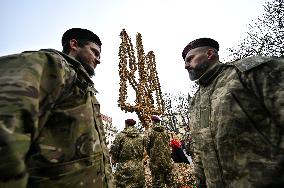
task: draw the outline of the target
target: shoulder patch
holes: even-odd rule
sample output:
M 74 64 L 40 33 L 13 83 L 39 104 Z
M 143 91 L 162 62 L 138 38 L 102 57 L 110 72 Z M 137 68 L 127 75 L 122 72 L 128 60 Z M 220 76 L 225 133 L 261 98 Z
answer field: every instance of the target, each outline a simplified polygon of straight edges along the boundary
M 254 57 L 250 57 L 246 58 L 236 61 L 228 63 L 229 65 L 233 65 L 234 66 L 239 70 L 242 72 L 244 72 L 252 69 L 260 65 L 268 62 L 274 59 L 272 58 L 274 57 L 257 56 L 252 56 Z

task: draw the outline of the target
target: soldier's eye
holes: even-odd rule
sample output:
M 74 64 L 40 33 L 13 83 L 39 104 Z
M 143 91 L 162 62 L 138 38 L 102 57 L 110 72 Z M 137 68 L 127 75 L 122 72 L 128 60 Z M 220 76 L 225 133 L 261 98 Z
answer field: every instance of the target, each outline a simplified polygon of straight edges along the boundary
M 189 63 L 192 59 L 193 57 L 191 56 L 185 59 L 187 60 L 184 62 Z

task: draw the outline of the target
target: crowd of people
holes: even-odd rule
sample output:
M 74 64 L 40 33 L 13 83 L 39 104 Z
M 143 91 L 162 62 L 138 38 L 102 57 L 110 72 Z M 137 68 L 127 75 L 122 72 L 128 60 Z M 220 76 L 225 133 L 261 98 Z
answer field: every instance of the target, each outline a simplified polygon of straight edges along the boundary
M 184 153 L 181 142 L 177 136 L 173 133 L 169 133 L 161 123 L 160 117 L 154 115 L 151 117 L 152 123 L 149 129 L 142 135 L 135 126 L 136 121 L 132 119 L 125 120 L 125 128 L 116 137 L 110 149 L 110 152 L 113 164 L 118 165 L 114 174 L 115 185 L 122 188 L 127 187 L 134 187 L 138 188 L 149 187 L 157 188 L 164 187 L 169 187 L 173 188 L 178 186 L 179 181 L 174 179 L 174 172 L 179 171 L 174 167 L 178 168 L 180 167 L 173 164 L 178 163 L 191 164 Z M 149 169 L 151 181 L 146 180 L 145 173 Z M 191 182 L 191 186 L 195 183 Z M 181 173 L 178 173 L 181 177 Z
M 110 152 L 114 163 L 119 163 L 113 179 L 109 152 L 107 148 L 100 111 L 100 105 L 96 98 L 97 91 L 91 78 L 97 65 L 100 64 L 102 43 L 99 37 L 89 29 L 73 28 L 66 31 L 62 37 L 62 52 L 52 49 L 31 51 L 0 57 L 0 187 L 11 188 L 24 188 L 28 187 L 39 188 L 65 188 L 92 187 L 99 188 L 126 187 L 131 177 L 137 181 L 131 187 L 143 187 L 145 180 L 142 161 L 148 154 L 153 187 L 173 186 L 171 160 L 182 161 L 185 165 L 189 162 L 181 152 L 179 142 L 166 133 L 158 118 L 152 118 L 153 124 L 144 137 L 140 136 L 131 120 L 126 121 L 127 129 L 116 139 L 121 141 L 121 146 L 113 146 Z M 190 79 L 200 85 L 192 100 L 190 108 L 190 124 L 192 136 L 191 152 L 193 163 L 193 174 L 197 188 L 237 188 L 244 187 L 255 188 L 284 187 L 284 84 L 284 57 L 272 57 L 254 56 L 232 62 L 224 63 L 219 62 L 219 43 L 211 38 L 199 38 L 187 44 L 182 53 L 185 68 L 188 72 Z M 130 138 L 136 142 L 135 146 L 129 143 Z

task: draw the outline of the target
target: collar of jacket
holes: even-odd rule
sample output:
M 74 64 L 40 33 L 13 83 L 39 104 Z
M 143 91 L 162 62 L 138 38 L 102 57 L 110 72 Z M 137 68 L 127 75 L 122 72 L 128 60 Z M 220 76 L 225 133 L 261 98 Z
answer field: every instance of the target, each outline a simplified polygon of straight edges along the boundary
M 218 62 L 217 61 L 216 65 L 215 65 L 200 78 L 197 82 L 200 86 L 206 86 L 212 82 L 220 73 L 223 69 L 222 67 L 222 63 Z
M 131 126 L 127 128 L 126 128 L 121 132 L 125 133 L 128 137 L 137 137 L 140 133 L 137 128 L 133 127 L 135 126 Z
M 62 52 L 52 49 L 41 49 L 41 51 L 44 51 L 53 52 L 61 56 L 65 59 L 66 59 L 67 62 L 77 70 L 78 70 L 78 73 L 83 76 L 86 81 L 90 84 L 93 85 L 93 81 L 91 79 L 89 75 L 79 61 L 78 61 L 72 57 Z

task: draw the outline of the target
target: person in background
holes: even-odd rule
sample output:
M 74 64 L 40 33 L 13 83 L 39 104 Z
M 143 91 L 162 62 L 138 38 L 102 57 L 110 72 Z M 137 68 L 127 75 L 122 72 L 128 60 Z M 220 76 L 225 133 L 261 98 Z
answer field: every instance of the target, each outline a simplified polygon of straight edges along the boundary
M 125 126 L 124 130 L 117 135 L 110 149 L 110 151 L 113 161 L 117 164 L 117 168 L 115 174 L 115 183 L 117 188 L 141 188 L 145 187 L 145 178 L 143 162 L 144 152 L 144 138 L 140 134 L 139 130 L 133 126 L 136 124 L 136 121 L 132 119 L 126 119 L 125 122 Z
M 170 142 L 171 150 L 172 150 L 171 152 L 171 156 L 174 162 L 177 163 L 183 163 L 190 164 L 190 163 L 185 154 L 184 153 L 182 144 L 178 137 L 175 133 L 171 133 L 171 138 Z
M 219 46 L 218 42 L 210 38 L 199 38 L 186 45 L 182 53 L 185 64 L 185 68 L 189 74 L 190 80 L 198 82 L 199 88 L 192 100 L 190 115 L 190 120 L 194 150 L 194 171 L 197 178 L 197 183 L 199 187 L 218 188 L 223 188 L 227 187 L 234 188 L 246 187 L 257 188 L 274 183 L 284 172 L 284 166 L 280 164 L 284 157 L 284 133 L 283 129 L 284 121 L 284 59 L 277 57 L 269 57 L 255 56 L 224 64 L 219 61 Z
M 11 188 L 24 188 L 28 187 L 39 188 L 61 188 L 82 187 L 113 188 L 113 183 L 108 151 L 106 146 L 102 120 L 100 114 L 100 105 L 95 96 L 97 92 L 91 79 L 96 67 L 100 63 L 102 42 L 98 36 L 90 30 L 79 28 L 73 28 L 66 31 L 62 37 L 63 52 L 51 49 L 24 52 L 19 54 L 5 56 L 0 58 L 0 144 L 0 187 Z
M 152 184 L 153 188 L 158 188 L 166 186 L 169 187 L 174 187 L 172 177 L 172 168 L 173 168 L 171 160 L 171 154 L 169 142 L 170 142 L 170 138 L 164 127 L 161 124 L 161 119 L 157 116 L 153 115 L 152 117 L 151 115 L 152 125 L 150 129 L 149 127 L 149 131 L 147 134 L 146 139 L 146 143 L 145 147 L 150 159 L 150 167 L 152 178 Z

